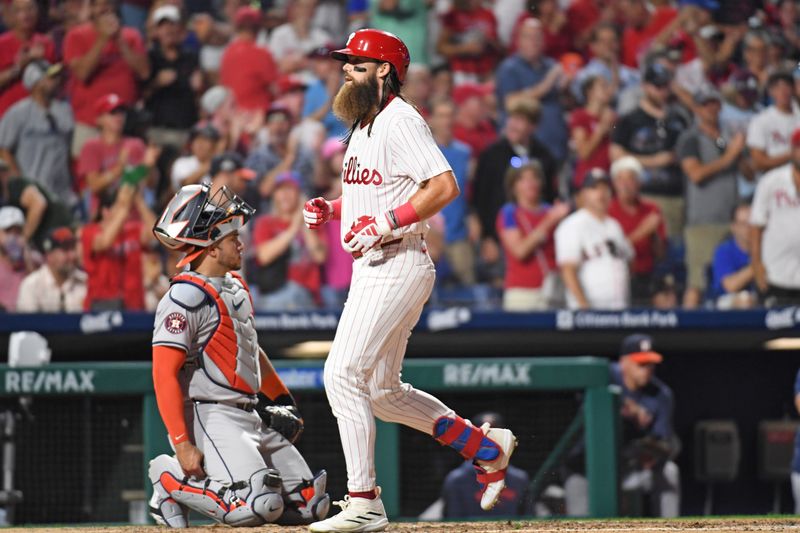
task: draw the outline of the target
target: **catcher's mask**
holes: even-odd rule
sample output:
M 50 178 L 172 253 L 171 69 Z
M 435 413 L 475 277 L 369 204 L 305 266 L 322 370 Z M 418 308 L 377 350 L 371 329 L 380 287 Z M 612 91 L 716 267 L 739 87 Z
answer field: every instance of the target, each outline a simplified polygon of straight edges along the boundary
M 167 205 L 153 229 L 154 235 L 164 246 L 171 250 L 186 252 L 186 256 L 177 264 L 178 268 L 184 266 L 199 256 L 206 248 L 244 226 L 256 211 L 224 186 L 210 196 L 210 186 L 201 184 L 183 186 Z

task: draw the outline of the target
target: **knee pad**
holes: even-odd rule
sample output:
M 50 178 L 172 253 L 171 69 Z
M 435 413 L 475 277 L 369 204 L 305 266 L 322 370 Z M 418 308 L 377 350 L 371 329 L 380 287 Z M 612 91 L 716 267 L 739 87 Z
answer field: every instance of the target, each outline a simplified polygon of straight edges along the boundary
M 278 523 L 282 525 L 291 525 L 308 524 L 325 519 L 330 509 L 330 496 L 326 493 L 327 475 L 326 470 L 322 470 L 311 480 L 306 480 L 286 494 L 287 503 L 284 513 Z
M 283 499 L 280 493 L 281 489 L 281 479 L 277 470 L 267 468 L 258 471 L 251 475 L 249 482 L 249 492 L 245 499 L 247 505 L 253 514 L 259 517 L 266 523 L 272 523 L 277 521 L 283 513 L 284 509 Z

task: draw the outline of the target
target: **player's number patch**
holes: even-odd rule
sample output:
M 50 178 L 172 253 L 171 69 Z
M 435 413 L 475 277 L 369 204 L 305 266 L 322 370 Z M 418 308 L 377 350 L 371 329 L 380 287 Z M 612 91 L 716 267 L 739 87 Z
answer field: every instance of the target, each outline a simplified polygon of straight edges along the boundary
M 166 317 L 164 325 L 167 331 L 173 334 L 178 334 L 183 332 L 186 328 L 187 324 L 187 320 L 185 316 L 181 313 L 177 312 L 173 312 Z

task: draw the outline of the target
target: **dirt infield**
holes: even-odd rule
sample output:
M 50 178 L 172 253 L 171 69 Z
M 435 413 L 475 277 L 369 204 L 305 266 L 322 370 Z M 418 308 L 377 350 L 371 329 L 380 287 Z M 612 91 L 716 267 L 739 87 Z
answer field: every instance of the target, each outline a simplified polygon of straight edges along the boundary
M 484 533 L 516 532 L 521 533 L 555 532 L 564 533 L 589 531 L 606 533 L 629 532 L 714 532 L 727 533 L 750 532 L 800 531 L 800 517 L 767 517 L 763 518 L 714 518 L 710 519 L 694 518 L 671 520 L 600 520 L 502 521 L 496 522 L 392 523 L 387 531 L 394 533 L 420 533 L 424 532 L 443 533 L 477 532 Z M 114 527 L 89 527 L 4 528 L 3 533 L 11 532 L 28 533 L 69 533 L 77 531 L 87 531 L 91 533 L 152 533 L 168 530 L 150 526 L 124 526 Z M 304 527 L 265 526 L 258 528 L 247 528 L 239 531 L 263 533 L 300 533 L 308 530 Z M 236 530 L 222 526 L 205 526 L 185 529 L 185 533 L 218 533 Z

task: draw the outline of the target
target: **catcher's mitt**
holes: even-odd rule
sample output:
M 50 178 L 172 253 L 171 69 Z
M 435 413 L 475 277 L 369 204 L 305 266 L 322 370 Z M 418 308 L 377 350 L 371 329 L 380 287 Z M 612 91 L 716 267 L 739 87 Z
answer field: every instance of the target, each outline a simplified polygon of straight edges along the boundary
M 297 406 L 267 405 L 258 404 L 256 410 L 266 426 L 279 433 L 292 443 L 298 440 L 304 429 L 304 423 Z

